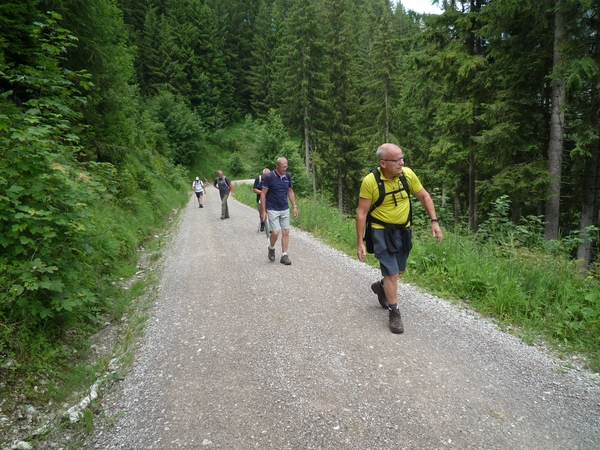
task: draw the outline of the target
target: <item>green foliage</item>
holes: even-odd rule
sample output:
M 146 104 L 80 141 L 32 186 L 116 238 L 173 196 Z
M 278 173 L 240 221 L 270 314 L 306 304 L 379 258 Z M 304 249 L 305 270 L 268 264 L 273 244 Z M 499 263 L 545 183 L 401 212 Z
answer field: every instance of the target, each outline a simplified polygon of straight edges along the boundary
M 476 235 L 484 241 L 491 241 L 498 245 L 525 246 L 532 247 L 539 246 L 544 242 L 539 240 L 543 229 L 543 224 L 540 217 L 536 217 L 530 216 L 524 219 L 522 225 L 516 225 L 509 219 L 510 207 L 510 200 L 506 194 L 498 198 L 493 204 L 493 210 L 489 213 L 488 218 L 480 227 Z
M 159 94 L 164 91 L 174 94 L 185 95 L 189 93 L 188 85 L 185 74 L 185 61 L 181 58 L 183 50 L 178 39 L 173 24 L 162 14 L 158 14 L 155 8 L 150 8 L 147 13 L 144 28 L 144 40 L 141 47 L 145 50 L 143 79 L 146 88 L 146 92 L 155 95 Z
M 257 176 L 250 166 L 253 158 L 256 135 L 253 121 L 249 115 L 247 121 L 242 123 L 238 123 L 224 129 L 213 131 L 208 131 L 203 137 L 202 151 L 188 168 L 190 183 L 197 176 L 204 180 L 214 180 L 217 170 L 223 170 L 226 176 L 232 175 L 228 172 L 231 161 L 235 159 L 239 160 L 239 170 L 243 170 L 235 178 L 247 179 Z
M 57 26 L 56 21 L 59 17 L 54 15 L 46 23 L 38 25 L 39 54 L 40 64 L 37 68 L 26 67 L 23 72 L 9 71 L 6 79 L 13 87 L 13 95 L 27 98 L 22 109 L 14 109 L 4 101 L 0 107 L 7 113 L 1 115 L 0 138 L 4 150 L 0 156 L 0 191 L 5 193 L 0 198 L 0 243 L 4 250 L 0 263 L 1 273 L 0 310 L 5 317 L 13 319 L 26 319 L 35 323 L 47 318 L 60 316 L 75 311 L 95 300 L 88 288 L 89 280 L 79 275 L 82 265 L 81 257 L 90 251 L 85 239 L 89 222 L 89 209 L 93 196 L 102 192 L 103 187 L 92 179 L 87 172 L 78 167 L 74 158 L 78 150 L 77 137 L 70 122 L 78 117 L 72 107 L 77 101 L 82 101 L 75 83 L 86 86 L 88 75 L 84 72 L 74 73 L 60 68 L 62 50 L 71 46 L 74 39 L 67 31 Z
M 278 11 L 277 16 L 282 23 L 282 31 L 279 36 L 279 45 L 277 49 L 275 87 L 279 113 L 293 134 L 299 134 L 304 145 L 309 147 L 308 155 L 304 149 L 305 165 L 314 173 L 319 151 L 317 143 L 317 131 L 319 119 L 326 105 L 327 65 L 325 58 L 324 30 L 321 19 L 322 15 L 321 2 L 313 0 L 294 0 L 287 3 L 285 11 Z
M 111 284 L 127 267 L 135 267 L 136 251 L 177 207 L 183 206 L 189 197 L 183 169 L 156 151 L 172 148 L 163 125 L 133 107 L 127 120 L 137 126 L 121 128 L 131 146 L 117 158 L 113 158 L 119 165 L 97 161 L 89 147 L 85 147 L 91 136 L 89 128 L 81 126 L 88 101 L 81 93 L 94 87 L 87 72 L 66 69 L 68 55 L 77 39 L 59 25 L 60 15 L 52 13 L 45 22 L 36 24 L 36 65 L 2 66 L 0 74 L 0 188 L 0 343 L 0 361 L 10 363 L 11 371 L 5 373 L 7 384 L 21 379 L 26 390 L 41 372 L 57 386 L 48 390 L 48 396 L 58 395 L 59 385 L 66 381 L 62 375 L 73 361 L 75 352 L 85 353 L 86 336 L 106 321 L 121 314 L 128 303 Z M 115 146 L 125 138 L 121 134 L 111 143 Z M 29 391 L 30 398 L 40 396 Z
M 448 208 L 446 204 L 444 207 L 444 199 L 438 188 L 435 188 L 428 191 L 432 199 L 435 206 L 437 217 L 441 226 L 445 226 L 452 223 L 452 212 Z M 416 227 L 429 226 L 430 222 L 430 217 L 421 203 L 412 195 L 412 222 Z
M 533 216 L 521 217 L 519 223 L 515 224 L 509 218 L 511 202 L 507 195 L 498 198 L 493 204 L 487 220 L 481 225 L 476 235 L 483 242 L 491 242 L 503 249 L 511 249 L 524 247 L 546 252 L 551 255 L 569 258 L 585 239 L 590 240 L 598 231 L 597 227 L 591 226 L 581 232 L 574 231 L 558 240 L 546 241 L 544 237 L 544 224 L 541 216 Z
M 357 123 L 360 101 L 358 93 L 359 79 L 357 75 L 356 21 L 355 12 L 347 0 L 325 0 L 323 3 L 325 39 L 328 43 L 325 58 L 327 69 L 326 73 L 327 89 L 324 95 L 327 100 L 319 117 L 318 126 L 318 145 L 323 159 L 319 161 L 320 165 L 316 167 L 320 184 L 336 201 L 339 211 L 343 213 L 352 210 L 357 197 L 359 183 L 354 171 L 361 171 L 361 154 L 354 130 L 362 124 Z
M 3 1 L 0 5 L 0 56 L 0 68 L 3 61 L 11 67 L 21 64 L 33 64 L 35 60 L 35 47 L 33 36 L 35 32 L 33 24 L 36 20 L 39 20 L 39 14 L 36 8 L 37 0 L 17 0 L 13 1 Z
M 393 115 L 394 106 L 398 100 L 400 48 L 399 43 L 399 35 L 393 24 L 393 14 L 390 2 L 382 1 L 378 3 L 374 2 L 369 2 L 363 7 L 361 24 L 362 28 L 360 43 L 360 70 L 364 75 L 364 79 L 361 85 L 361 118 L 362 126 L 360 132 L 370 148 L 377 148 L 382 142 L 395 142 L 395 121 Z
M 68 0 L 44 0 L 41 11 L 54 10 L 62 16 L 61 25 L 77 37 L 77 46 L 69 48 L 69 52 L 65 56 L 64 67 L 74 71 L 86 70 L 93 85 L 86 93 L 86 103 L 77 109 L 83 116 L 78 122 L 85 126 L 85 132 L 79 133 L 82 152 L 80 159 L 107 162 L 119 165 L 131 150 L 131 136 L 134 132 L 138 105 L 135 86 L 132 85 L 134 75 L 133 62 L 135 51 L 127 46 L 127 31 L 123 23 L 121 14 L 115 2 L 110 0 L 89 0 L 84 2 Z
M 234 153 L 231 157 L 229 162 L 228 169 L 229 174 L 233 177 L 238 177 L 243 174 L 247 173 L 248 171 L 247 167 L 242 158 L 238 153 Z
M 265 123 L 261 125 L 246 121 L 246 126 L 254 130 L 256 137 L 255 151 L 253 159 L 253 172 L 259 175 L 266 166 L 273 171 L 278 157 L 285 157 L 288 161 L 288 170 L 293 176 L 292 181 L 295 194 L 299 196 L 304 196 L 308 194 L 309 190 L 309 181 L 304 169 L 304 164 L 296 146 L 291 140 L 289 135 L 281 120 L 280 116 L 273 110 L 271 110 Z
M 148 108 L 154 120 L 163 124 L 170 151 L 168 155 L 175 163 L 189 166 L 199 157 L 203 149 L 203 143 L 204 129 L 198 116 L 189 108 L 170 93 L 164 92 L 148 101 Z
M 276 30 L 280 28 L 277 24 L 276 20 L 271 14 L 266 2 L 259 2 L 252 48 L 253 63 L 250 65 L 251 71 L 249 75 L 251 96 L 252 100 L 252 108 L 258 117 L 264 118 L 268 115 L 269 110 L 276 107 L 275 76 L 276 67 L 274 63 L 276 58 L 277 44 L 277 39 Z
M 212 40 L 210 45 L 217 48 L 222 54 L 222 58 L 219 62 L 225 65 L 226 70 L 223 74 L 224 99 L 228 101 L 219 111 L 222 117 L 215 116 L 214 129 L 220 129 L 231 120 L 238 121 L 241 115 L 251 112 L 249 87 L 251 83 L 249 79 L 250 67 L 253 61 L 252 50 L 252 43 L 257 10 L 255 1 L 223 0 L 206 0 L 205 4 L 209 6 L 213 14 L 212 20 L 215 24 L 217 31 L 216 39 Z
M 93 430 L 94 413 L 93 411 L 89 409 L 85 409 L 83 412 L 83 420 L 85 427 L 87 433 L 91 433 Z

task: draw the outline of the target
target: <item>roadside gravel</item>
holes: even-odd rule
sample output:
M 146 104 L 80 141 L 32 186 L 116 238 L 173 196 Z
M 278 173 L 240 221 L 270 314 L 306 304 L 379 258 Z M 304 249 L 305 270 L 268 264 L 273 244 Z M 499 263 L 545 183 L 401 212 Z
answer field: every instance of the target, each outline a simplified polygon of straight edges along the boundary
M 258 213 L 230 198 L 231 219 L 221 220 L 218 193 L 210 189 L 203 209 L 197 208 L 194 197 L 181 215 L 166 256 L 157 299 L 149 317 L 147 329 L 127 377 L 103 393 L 102 406 L 109 420 L 98 426 L 88 443 L 90 449 L 173 449 L 180 448 L 249 449 L 600 449 L 600 380 L 597 374 L 566 368 L 537 347 L 528 346 L 477 315 L 401 282 L 399 298 L 406 333 L 394 336 L 388 329 L 387 311 L 381 309 L 369 285 L 379 277 L 379 271 L 330 248 L 298 229 L 291 229 L 290 266 L 279 264 L 280 247 L 273 264 L 267 260 L 267 242 L 264 233 L 257 233 Z

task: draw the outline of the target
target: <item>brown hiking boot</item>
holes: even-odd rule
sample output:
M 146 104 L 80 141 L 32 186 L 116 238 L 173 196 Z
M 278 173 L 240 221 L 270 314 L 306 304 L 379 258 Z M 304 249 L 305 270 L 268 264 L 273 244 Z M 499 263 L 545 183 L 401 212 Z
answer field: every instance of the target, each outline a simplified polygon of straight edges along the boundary
M 397 306 L 394 308 L 389 308 L 389 327 L 392 333 L 403 333 L 404 330 L 400 312 Z
M 382 308 L 387 309 L 388 309 L 388 304 L 387 300 L 383 286 L 379 280 L 371 285 L 372 290 L 378 297 L 379 302 Z

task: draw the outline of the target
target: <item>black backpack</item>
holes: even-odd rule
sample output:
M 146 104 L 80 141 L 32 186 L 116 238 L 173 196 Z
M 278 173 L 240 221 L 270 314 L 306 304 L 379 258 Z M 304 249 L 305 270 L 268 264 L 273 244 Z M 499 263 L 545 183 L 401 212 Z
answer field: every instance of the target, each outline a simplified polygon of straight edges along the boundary
M 367 253 L 374 253 L 372 237 L 371 223 L 376 223 L 383 226 L 389 225 L 378 219 L 374 218 L 371 214 L 376 208 L 382 204 L 386 195 L 393 195 L 406 190 L 409 202 L 409 214 L 406 222 L 401 226 L 406 227 L 412 220 L 412 204 L 410 196 L 410 192 L 408 183 L 404 174 L 400 175 L 400 181 L 403 187 L 389 192 L 385 192 L 385 187 L 377 167 L 370 172 L 374 174 L 379 190 L 379 196 L 375 202 L 371 206 L 367 215 L 366 220 L 365 233 L 363 239 L 365 241 Z M 397 206 L 396 200 L 394 195 L 394 202 Z

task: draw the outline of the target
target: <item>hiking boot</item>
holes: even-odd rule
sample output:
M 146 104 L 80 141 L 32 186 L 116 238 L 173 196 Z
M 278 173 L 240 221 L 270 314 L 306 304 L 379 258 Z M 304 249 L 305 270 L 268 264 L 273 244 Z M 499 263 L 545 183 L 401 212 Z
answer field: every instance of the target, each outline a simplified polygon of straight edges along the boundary
M 290 265 L 292 264 L 287 254 L 283 255 L 282 255 L 280 259 L 280 263 L 281 263 L 285 265 Z
M 264 232 L 264 227 L 265 229 L 264 223 L 263 221 L 260 225 L 260 232 Z
M 371 286 L 372 291 L 378 296 L 378 299 L 380 304 L 383 309 L 388 309 L 388 304 L 387 300 L 383 286 L 380 281 L 374 282 Z
M 275 249 L 268 248 L 268 259 L 273 262 L 275 259 Z
M 394 308 L 389 308 L 389 327 L 392 333 L 403 333 L 404 330 L 400 312 L 397 306 Z
M 199 208 L 203 208 L 203 204 L 201 204 L 200 203 Z

